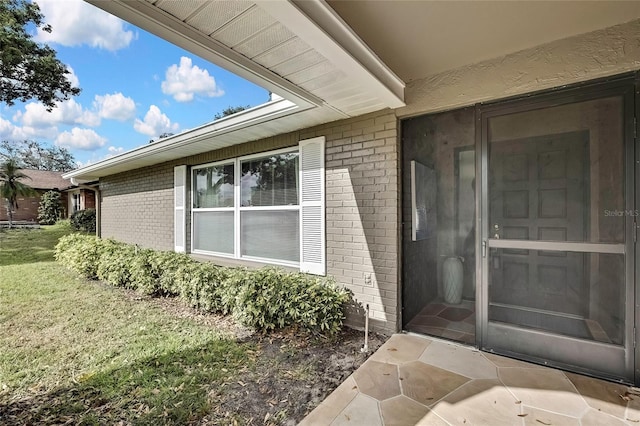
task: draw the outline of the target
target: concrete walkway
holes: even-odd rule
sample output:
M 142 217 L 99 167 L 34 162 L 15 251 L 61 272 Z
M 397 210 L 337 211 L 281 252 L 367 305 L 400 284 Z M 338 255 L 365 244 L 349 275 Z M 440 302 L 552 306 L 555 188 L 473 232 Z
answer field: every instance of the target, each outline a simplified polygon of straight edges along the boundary
M 612 425 L 640 425 L 640 390 L 634 388 L 493 355 L 449 342 L 413 335 L 395 334 L 355 372 L 302 421 L 301 425 L 514 425 Z

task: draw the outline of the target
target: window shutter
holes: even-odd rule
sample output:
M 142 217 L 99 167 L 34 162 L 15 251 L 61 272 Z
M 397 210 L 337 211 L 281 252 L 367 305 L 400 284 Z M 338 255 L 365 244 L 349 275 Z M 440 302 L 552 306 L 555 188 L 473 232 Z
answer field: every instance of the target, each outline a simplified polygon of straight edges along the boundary
M 318 137 L 299 142 L 300 162 L 300 251 L 300 271 L 317 275 L 326 275 L 325 202 L 325 176 L 324 153 L 325 137 Z
M 187 190 L 186 186 L 187 170 L 187 166 L 185 165 L 174 167 L 174 239 L 174 250 L 177 252 L 186 252 L 186 202 Z

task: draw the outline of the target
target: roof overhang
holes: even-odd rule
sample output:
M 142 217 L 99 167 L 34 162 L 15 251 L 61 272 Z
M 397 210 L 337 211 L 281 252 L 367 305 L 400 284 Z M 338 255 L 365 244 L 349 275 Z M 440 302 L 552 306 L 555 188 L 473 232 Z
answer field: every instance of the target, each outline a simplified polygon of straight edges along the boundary
M 404 106 L 404 84 L 323 0 L 297 1 L 239 0 L 234 2 L 201 0 L 182 2 L 167 0 L 85 0 L 96 6 L 236 74 L 278 95 L 270 102 L 65 174 L 65 178 L 79 181 L 93 181 L 105 176 L 301 129 L 324 123 L 384 109 Z

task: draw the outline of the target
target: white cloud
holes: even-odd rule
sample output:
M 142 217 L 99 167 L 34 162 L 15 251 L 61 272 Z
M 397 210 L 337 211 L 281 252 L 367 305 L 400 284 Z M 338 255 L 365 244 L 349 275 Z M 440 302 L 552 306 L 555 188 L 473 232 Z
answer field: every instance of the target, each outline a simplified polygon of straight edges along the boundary
M 81 125 L 91 127 L 99 127 L 102 118 L 123 121 L 130 120 L 135 117 L 135 102 L 130 98 L 118 93 L 95 96 L 92 110 L 86 109 L 73 99 L 57 103 L 55 108 L 51 111 L 47 111 L 46 107 L 41 103 L 31 102 L 25 105 L 24 110 L 16 112 L 13 117 L 14 122 L 21 122 L 23 126 L 38 129 L 51 128 L 60 124 L 71 125 Z
M 67 69 L 70 72 L 66 76 L 69 81 L 72 85 L 74 87 L 80 87 L 79 80 L 72 67 L 68 65 L 66 65 Z
M 58 128 L 54 126 L 44 127 L 21 126 L 23 127 L 18 127 L 23 134 L 26 135 L 26 139 L 41 138 L 51 139 L 55 138 L 58 133 Z M 25 139 L 24 137 L 20 139 Z
M 4 140 L 18 140 L 27 139 L 26 135 L 21 127 L 16 126 L 10 121 L 0 117 L 0 138 Z
M 59 0 L 38 0 L 38 4 L 45 17 L 45 22 L 51 25 L 53 30 L 50 34 L 39 29 L 36 37 L 38 41 L 58 43 L 65 46 L 76 46 L 84 44 L 94 47 L 115 51 L 127 47 L 135 37 L 133 31 L 125 30 L 124 22 L 118 18 L 81 0 L 67 0 L 63 2 Z
M 54 126 L 36 127 L 30 126 L 20 126 L 15 124 L 10 121 L 0 117 L 0 139 L 12 141 L 17 141 L 35 138 L 54 138 L 57 134 L 57 128 Z M 18 112 L 16 116 L 21 115 Z
M 92 164 L 108 159 L 125 152 L 125 148 L 121 147 L 109 146 L 107 149 L 108 154 L 104 155 L 100 155 L 98 152 L 94 152 L 91 158 L 90 158 L 85 161 L 76 161 L 78 168 L 85 167 Z
M 77 149 L 90 151 L 102 147 L 107 143 L 107 139 L 99 135 L 93 129 L 84 129 L 75 127 L 70 131 L 65 131 L 59 134 L 55 141 L 56 145 L 72 149 Z
M 86 110 L 73 99 L 57 103 L 56 107 L 50 113 L 43 104 L 39 103 L 31 102 L 26 105 L 24 113 L 18 112 L 14 117 L 15 120 L 20 120 L 24 126 L 30 126 L 38 128 L 54 126 L 58 124 L 65 124 L 70 125 L 79 124 L 92 127 L 100 125 L 100 117 L 96 113 Z
M 135 118 L 135 103 L 132 98 L 126 97 L 120 92 L 112 94 L 107 94 L 103 96 L 97 95 L 95 96 L 94 107 L 100 117 L 107 119 L 111 119 L 121 121 L 125 121 Z
M 110 146 L 108 148 L 109 156 L 113 156 L 118 155 L 124 152 L 126 150 L 122 147 L 118 147 Z
M 173 96 L 177 102 L 191 102 L 196 94 L 209 97 L 218 97 L 224 95 L 224 91 L 218 88 L 214 77 L 210 75 L 208 71 L 192 64 L 192 60 L 187 57 L 181 57 L 179 66 L 176 64 L 171 65 L 166 71 L 165 80 L 161 83 L 162 93 Z
M 170 119 L 155 105 L 151 105 L 143 120 L 136 119 L 134 123 L 134 128 L 137 132 L 154 137 L 167 132 L 175 133 L 179 128 L 178 123 L 172 123 Z

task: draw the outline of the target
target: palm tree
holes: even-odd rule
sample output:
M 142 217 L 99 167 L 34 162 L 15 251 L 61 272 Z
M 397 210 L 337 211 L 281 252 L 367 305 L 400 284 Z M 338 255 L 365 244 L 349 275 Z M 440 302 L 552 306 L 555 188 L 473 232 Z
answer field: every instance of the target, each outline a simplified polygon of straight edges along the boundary
M 20 171 L 14 159 L 10 159 L 0 165 L 0 196 L 6 200 L 6 205 L 9 221 L 9 227 L 12 228 L 13 224 L 13 213 L 18 207 L 17 200 L 18 196 L 29 196 L 35 193 L 34 189 L 19 181 L 22 179 L 30 179 L 29 177 Z

